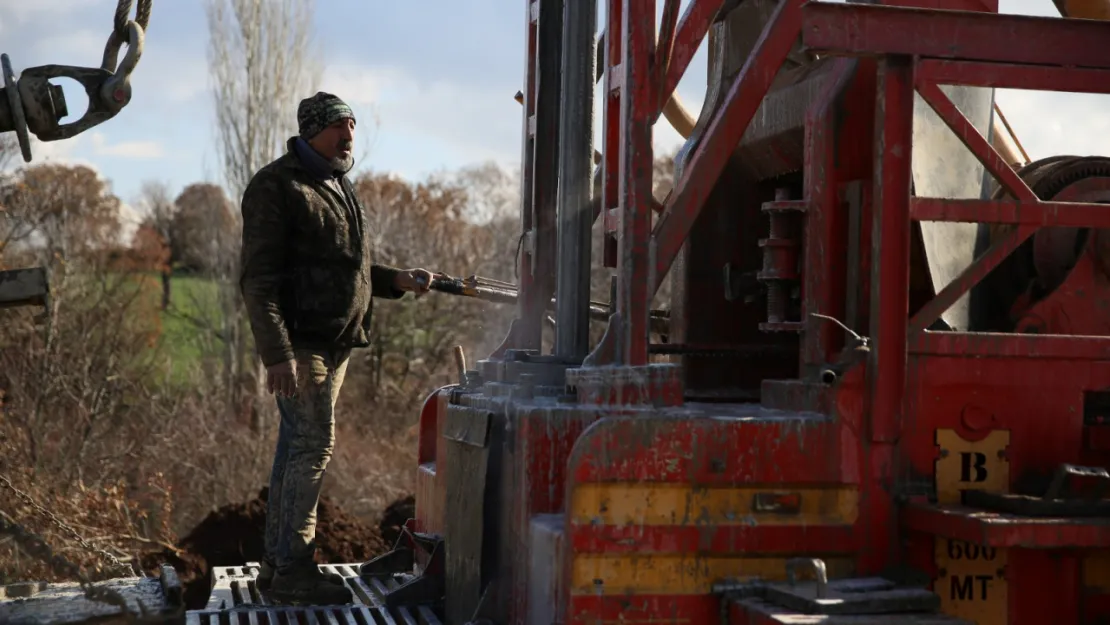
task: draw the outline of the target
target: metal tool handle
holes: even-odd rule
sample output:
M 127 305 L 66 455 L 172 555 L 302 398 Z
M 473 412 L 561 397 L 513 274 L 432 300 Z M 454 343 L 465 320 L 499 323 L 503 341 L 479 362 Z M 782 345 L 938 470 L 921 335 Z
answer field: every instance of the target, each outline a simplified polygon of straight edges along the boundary
M 786 565 L 788 582 L 792 585 L 797 584 L 797 570 L 799 566 L 809 566 L 813 571 L 816 578 L 816 598 L 821 599 L 825 598 L 827 594 L 827 588 L 828 582 L 826 565 L 823 560 L 816 558 L 796 558 L 787 561 Z
M 454 346 L 454 356 L 457 374 L 460 385 L 465 385 L 466 381 L 466 372 L 467 372 L 465 352 L 461 345 Z

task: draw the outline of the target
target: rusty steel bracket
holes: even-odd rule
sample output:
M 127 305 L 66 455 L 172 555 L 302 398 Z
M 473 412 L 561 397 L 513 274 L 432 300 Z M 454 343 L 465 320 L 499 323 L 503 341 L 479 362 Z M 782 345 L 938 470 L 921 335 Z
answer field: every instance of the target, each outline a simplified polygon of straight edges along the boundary
M 1107 488 L 1110 484 L 1110 471 L 1101 467 L 1085 467 L 1064 463 L 1057 470 L 1043 496 L 993 493 L 975 490 L 962 493 L 964 505 L 1010 514 L 1032 517 L 1095 517 L 1110 516 L 1110 499 L 1105 498 Z M 1071 491 L 1069 484 L 1073 478 L 1087 479 L 1095 483 L 1094 491 L 1081 496 Z
M 446 555 L 444 539 L 437 535 L 414 532 L 405 527 L 392 550 L 361 565 L 359 569 L 359 576 L 367 578 L 391 577 L 401 574 L 411 574 L 416 564 L 418 550 L 427 556 L 427 563 L 420 574 L 392 589 L 383 597 L 387 609 L 439 604 L 443 601 L 446 587 L 444 576 L 445 572 Z
M 90 68 L 62 65 L 44 65 L 23 70 L 17 81 L 8 54 L 0 55 L 5 95 L 0 98 L 0 132 L 15 131 L 25 163 L 32 160 L 29 135 L 34 134 L 40 141 L 47 142 L 69 139 L 114 117 L 130 102 L 132 94 L 130 78 L 142 55 L 145 36 L 142 26 L 133 21 L 128 21 L 126 42 L 114 30 L 106 43 L 101 68 Z M 88 108 L 82 117 L 76 121 L 65 124 L 60 123 L 69 113 L 62 88 L 49 81 L 58 78 L 72 79 L 83 87 L 88 98 Z M 121 63 L 118 59 L 119 53 L 125 42 L 128 48 Z

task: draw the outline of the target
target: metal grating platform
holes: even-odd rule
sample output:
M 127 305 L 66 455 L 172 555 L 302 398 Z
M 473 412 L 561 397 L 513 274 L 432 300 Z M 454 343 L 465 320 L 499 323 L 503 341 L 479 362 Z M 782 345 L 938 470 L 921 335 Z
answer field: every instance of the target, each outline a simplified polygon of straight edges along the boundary
M 407 576 L 399 575 L 384 579 L 363 579 L 358 576 L 358 564 L 337 564 L 319 565 L 322 572 L 340 574 L 354 594 L 354 603 L 341 606 L 290 606 L 273 604 L 257 589 L 256 580 L 260 566 L 254 562 L 241 566 L 213 568 L 213 586 L 207 606 L 202 610 L 189 611 L 186 615 L 186 625 L 441 625 L 441 621 L 429 607 L 388 609 L 383 606 L 383 595 L 407 580 Z

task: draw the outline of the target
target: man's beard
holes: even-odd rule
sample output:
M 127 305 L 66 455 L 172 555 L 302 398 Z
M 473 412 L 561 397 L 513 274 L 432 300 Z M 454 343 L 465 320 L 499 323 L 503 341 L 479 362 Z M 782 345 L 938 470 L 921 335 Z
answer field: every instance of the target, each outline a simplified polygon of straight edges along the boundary
M 346 156 L 338 154 L 329 161 L 331 165 L 335 170 L 340 171 L 345 174 L 353 168 L 354 162 L 353 152 L 349 152 Z M 339 150 L 345 149 L 351 151 L 352 149 L 352 143 L 347 141 L 341 141 L 338 146 Z

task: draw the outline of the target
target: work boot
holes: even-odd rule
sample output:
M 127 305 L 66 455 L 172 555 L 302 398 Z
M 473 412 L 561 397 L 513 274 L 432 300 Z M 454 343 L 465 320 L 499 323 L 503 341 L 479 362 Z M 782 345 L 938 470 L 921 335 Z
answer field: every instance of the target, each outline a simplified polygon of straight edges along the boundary
M 291 567 L 288 571 L 277 571 L 271 584 L 270 595 L 274 600 L 285 603 L 323 605 L 339 605 L 351 603 L 353 598 L 351 591 L 345 584 L 336 584 L 334 580 L 337 575 L 325 575 L 313 563 Z
M 256 585 L 259 590 L 263 592 L 267 592 L 271 589 L 274 576 L 277 568 L 267 559 L 263 559 L 261 564 L 259 573 L 256 579 Z M 345 586 L 345 581 L 342 576 L 334 573 L 326 574 L 327 579 L 336 585 Z

